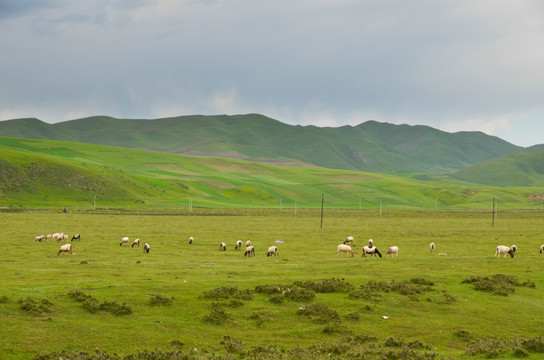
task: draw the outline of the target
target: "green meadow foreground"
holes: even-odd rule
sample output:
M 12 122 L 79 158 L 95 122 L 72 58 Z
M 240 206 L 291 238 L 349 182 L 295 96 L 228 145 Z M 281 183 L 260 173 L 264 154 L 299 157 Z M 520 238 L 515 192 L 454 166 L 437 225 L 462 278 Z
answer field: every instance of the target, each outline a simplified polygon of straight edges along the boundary
M 293 211 L 271 211 L 267 214 L 242 213 L 237 216 L 112 215 L 32 212 L 0 214 L 0 270 L 2 277 L 0 291 L 0 359 L 53 358 L 54 354 L 99 353 L 125 355 L 146 351 L 178 353 L 178 358 L 347 359 L 356 356 L 434 359 L 491 357 L 510 358 L 538 358 L 544 354 L 544 330 L 542 315 L 544 308 L 544 254 L 538 253 L 543 240 L 544 211 L 501 211 L 493 224 L 489 212 L 398 211 L 381 214 L 375 211 L 325 211 L 322 228 L 319 211 L 300 211 L 295 215 Z M 56 232 L 81 233 L 81 241 L 73 241 L 73 255 L 56 255 L 61 244 L 53 241 L 37 242 L 34 236 Z M 384 258 L 361 257 L 361 248 L 372 238 Z M 336 246 L 353 235 L 355 256 L 337 255 Z M 235 251 L 234 244 L 238 240 L 251 240 L 256 249 L 256 257 L 244 257 L 244 248 Z M 496 245 L 518 246 L 515 258 L 494 257 Z M 123 236 L 142 239 L 140 248 L 119 245 Z M 386 249 L 394 244 L 400 248 L 398 258 L 385 258 Z M 266 257 L 266 251 L 272 244 L 279 247 L 279 257 Z M 150 243 L 150 253 L 143 253 L 142 243 Z M 220 242 L 228 244 L 225 252 L 218 251 Z M 430 242 L 437 244 L 434 253 L 429 252 Z M 187 244 L 192 235 L 195 244 Z

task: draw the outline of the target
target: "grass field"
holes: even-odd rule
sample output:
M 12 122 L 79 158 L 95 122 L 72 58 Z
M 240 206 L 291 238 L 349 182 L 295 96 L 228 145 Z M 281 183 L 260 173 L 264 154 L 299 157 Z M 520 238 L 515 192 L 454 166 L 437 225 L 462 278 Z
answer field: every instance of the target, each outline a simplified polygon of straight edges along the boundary
M 350 359 L 358 350 L 373 359 L 386 354 L 400 358 L 434 358 L 520 357 L 539 358 L 543 354 L 544 256 L 537 251 L 542 243 L 543 212 L 500 212 L 493 226 L 489 212 L 398 211 L 394 212 L 325 210 L 322 228 L 319 211 L 244 213 L 237 216 L 165 216 L 65 214 L 44 212 L 0 213 L 0 269 L 2 276 L 0 291 L 0 359 L 24 359 L 61 353 L 104 351 L 109 354 L 134 354 L 145 350 L 182 352 L 190 358 L 324 358 Z M 82 240 L 73 243 L 73 255 L 56 255 L 60 243 L 34 241 L 36 235 L 57 232 L 82 234 Z M 400 249 L 398 258 L 361 258 L 361 248 L 371 238 L 384 255 L 388 246 L 397 245 Z M 499 274 L 518 283 L 509 294 L 503 291 L 511 285 L 492 290 L 499 277 L 475 291 L 476 283 L 462 281 Z M 337 256 L 335 247 L 349 235 L 355 236 L 355 257 Z M 257 256 L 248 259 L 233 247 L 237 239 L 253 241 Z M 120 247 L 121 237 L 139 238 L 152 246 L 149 254 L 144 254 L 142 248 Z M 494 258 L 494 248 L 499 244 L 519 246 L 515 258 Z M 275 244 L 279 247 L 279 257 L 266 257 L 266 248 Z M 366 344 L 344 346 L 346 342 L 356 339 Z M 227 252 L 218 251 L 220 241 L 227 243 Z M 320 292 L 318 285 L 329 284 L 328 292 Z M 436 242 L 436 252 L 429 252 L 429 242 Z M 196 238 L 193 245 L 187 244 L 190 236 Z

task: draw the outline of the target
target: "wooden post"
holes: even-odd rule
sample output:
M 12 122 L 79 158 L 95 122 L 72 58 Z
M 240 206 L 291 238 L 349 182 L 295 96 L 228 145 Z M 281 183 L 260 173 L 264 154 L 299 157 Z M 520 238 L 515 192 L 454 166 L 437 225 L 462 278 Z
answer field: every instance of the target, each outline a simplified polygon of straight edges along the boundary
M 321 227 L 322 229 L 323 221 L 323 216 L 324 200 L 324 194 L 322 194 L 321 215 Z

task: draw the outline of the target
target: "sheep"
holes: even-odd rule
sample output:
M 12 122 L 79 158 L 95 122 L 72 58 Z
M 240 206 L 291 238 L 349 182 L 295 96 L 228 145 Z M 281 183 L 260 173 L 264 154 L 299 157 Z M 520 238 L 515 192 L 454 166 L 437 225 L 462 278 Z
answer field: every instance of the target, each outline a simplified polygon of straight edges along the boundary
M 371 247 L 370 246 L 367 246 L 363 247 L 363 252 L 362 257 L 366 257 L 366 254 L 372 255 L 376 255 L 376 254 L 381 258 L 382 258 L 382 254 L 379 251 L 375 246 Z
M 505 258 L 508 253 L 513 259 L 514 255 L 514 252 L 509 247 L 501 245 L 500 245 L 496 247 L 496 251 L 495 256 L 500 257 L 500 254 L 504 254 L 503 258 L 504 256 Z
M 271 246 L 270 248 L 269 246 L 267 253 L 267 257 L 272 256 L 279 256 L 278 248 L 275 246 Z
M 235 245 L 235 250 L 239 250 L 242 246 L 243 244 L 241 240 L 238 240 Z
M 194 241 L 194 238 L 191 236 L 189 239 L 189 244 L 192 245 Z
M 52 238 L 53 240 L 58 242 L 62 240 L 64 234 L 60 232 L 57 232 L 52 234 Z
M 77 240 L 81 240 L 81 235 L 79 234 L 75 234 L 71 239 L 71 241 Z
M 146 242 L 143 246 L 143 252 L 145 253 L 149 253 L 150 249 L 150 245 L 147 243 Z
M 52 239 L 52 234 L 48 234 L 47 233 L 46 238 L 47 241 Z
M 219 247 L 219 251 L 226 251 L 226 244 L 223 242 L 221 242 Z
M 39 235 L 35 237 L 35 241 L 41 242 L 45 240 L 45 236 L 43 235 Z
M 517 251 L 517 246 L 516 245 L 512 245 L 511 248 L 511 249 L 515 255 L 516 249 Z
M 343 244 L 339 244 L 337 247 L 337 257 L 340 253 L 341 252 L 345 252 L 348 257 L 350 253 L 353 258 L 354 256 L 354 252 L 350 246 L 348 245 Z
M 62 245 L 57 253 L 57 257 L 61 252 L 69 252 L 71 256 L 72 254 L 72 246 L 69 242 L 68 244 Z
M 61 237 L 61 240 L 64 241 L 68 241 L 69 236 L 67 234 L 63 234 Z
M 128 244 L 129 240 L 129 238 L 128 237 L 124 237 L 121 239 L 120 246 L 121 246 L 125 244 Z
M 544 245 L 541 245 L 540 248 L 540 254 L 544 253 Z
M 134 240 L 131 246 L 133 248 L 135 246 L 139 247 L 140 243 L 140 239 L 138 238 Z
M 369 249 L 370 248 L 374 247 L 373 246 L 373 241 L 374 240 L 370 239 L 368 241 L 369 246 L 368 244 Z
M 252 245 L 251 241 L 249 240 L 247 240 L 246 243 L 246 247 L 248 247 Z
M 434 252 L 435 248 L 435 243 L 433 242 L 431 242 L 429 246 L 430 248 L 430 252 Z
M 247 245 L 244 256 L 246 257 L 248 254 L 251 258 L 251 256 L 255 256 L 255 250 L 254 246 L 250 246 L 252 245 L 248 246 Z
M 398 256 L 398 250 L 399 250 L 398 246 L 393 246 L 389 247 L 386 253 L 386 257 L 389 257 L 390 253 L 392 258 L 394 254 L 397 258 Z
M 353 243 L 354 239 L 353 236 L 350 236 L 346 237 L 346 239 L 343 244 L 352 243 Z

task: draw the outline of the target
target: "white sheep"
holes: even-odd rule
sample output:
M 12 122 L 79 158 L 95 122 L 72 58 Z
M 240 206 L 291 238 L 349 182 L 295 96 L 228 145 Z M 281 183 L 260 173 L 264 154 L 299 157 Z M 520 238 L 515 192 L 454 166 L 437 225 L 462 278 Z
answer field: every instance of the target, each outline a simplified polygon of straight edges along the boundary
M 430 250 L 430 252 L 434 252 L 435 248 L 435 243 L 433 242 L 431 242 L 429 246 Z
M 52 234 L 48 234 L 47 233 L 46 238 L 47 241 L 52 239 Z
M 77 240 L 81 240 L 81 235 L 79 234 L 75 234 L 71 239 L 71 241 Z
M 64 234 L 60 232 L 56 232 L 58 233 L 53 233 L 52 235 L 52 239 L 57 242 L 62 240 Z
M 395 255 L 395 257 L 398 257 L 398 253 L 399 249 L 398 246 L 393 246 L 389 247 L 386 253 L 386 257 L 389 257 L 390 254 L 392 256 Z
M 374 240 L 370 239 L 368 241 L 369 246 L 368 244 L 369 249 L 370 248 L 374 247 L 373 246 L 373 241 Z
M 270 248 L 269 246 L 267 253 L 267 257 L 272 256 L 279 256 L 278 248 L 275 246 L 271 246 Z
M 191 244 L 192 245 L 194 241 L 194 238 L 191 236 L 189 239 L 189 244 Z
M 541 245 L 540 248 L 540 254 L 544 253 L 544 245 Z
M 343 244 L 352 243 L 353 243 L 354 239 L 353 236 L 350 236 L 346 237 L 346 239 Z
M 226 244 L 223 242 L 221 242 L 219 247 L 219 251 L 226 251 Z
M 129 239 L 128 237 L 124 237 L 121 239 L 120 246 L 124 245 L 128 245 Z
M 339 244 L 337 247 L 337 254 L 338 256 L 341 252 L 345 252 L 348 257 L 350 253 L 353 258 L 354 256 L 354 252 L 350 246 L 345 244 Z
M 243 244 L 241 240 L 238 240 L 235 245 L 235 250 L 239 250 L 242 246 Z
M 45 240 L 45 235 L 39 235 L 35 237 L 35 241 L 41 242 Z
M 150 245 L 147 243 L 146 242 L 143 246 L 143 249 L 144 253 L 149 253 L 150 249 Z
M 517 246 L 516 245 L 512 245 L 511 248 L 511 249 L 515 255 L 516 249 L 517 251 Z
M 62 245 L 57 253 L 57 257 L 61 252 L 69 252 L 71 256 L 72 254 L 72 246 L 69 242 L 68 244 Z
M 134 240 L 131 246 L 133 248 L 135 246 L 139 247 L 140 243 L 140 239 L 138 238 Z
M 61 238 L 62 241 L 68 241 L 69 236 L 67 234 L 63 234 Z
M 503 258 L 504 256 L 505 258 L 508 253 L 513 259 L 514 255 L 514 252 L 509 247 L 501 245 L 500 245 L 496 247 L 496 251 L 495 256 L 500 257 L 500 254 L 504 254 Z
M 252 245 L 251 241 L 249 240 L 247 240 L 246 243 L 246 247 L 248 247 Z
M 366 257 L 366 254 L 372 255 L 376 255 L 376 254 L 381 258 L 382 258 L 382 254 L 379 251 L 375 246 L 369 247 L 371 246 L 364 246 L 363 249 L 362 257 Z
M 255 250 L 254 246 L 250 245 L 251 246 L 247 246 L 245 252 L 244 256 L 246 257 L 248 254 L 251 258 L 251 256 L 255 256 Z

